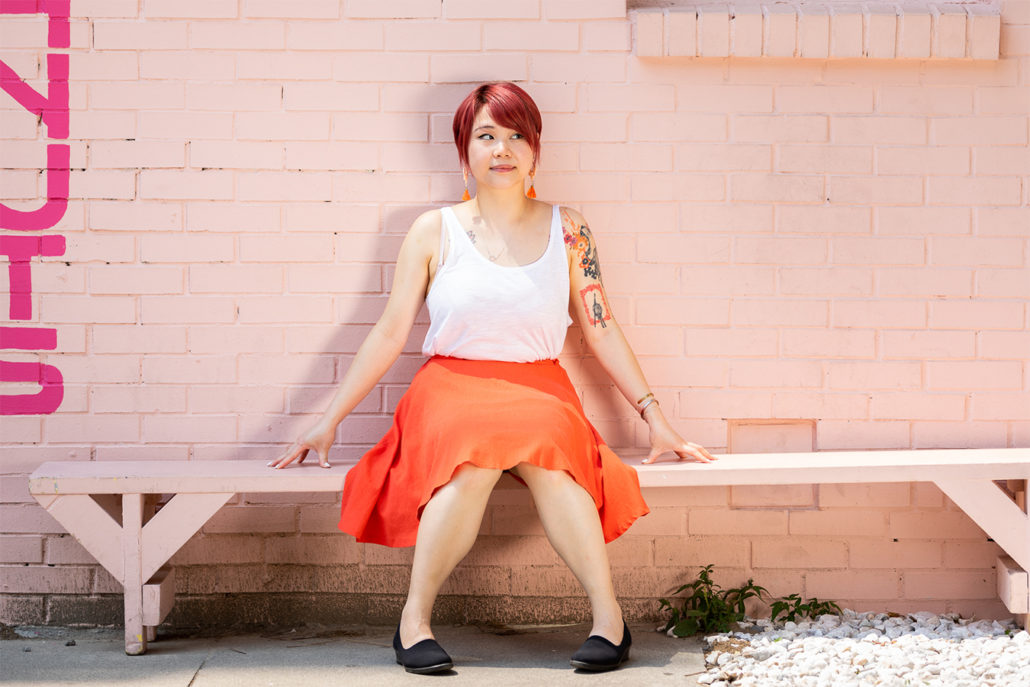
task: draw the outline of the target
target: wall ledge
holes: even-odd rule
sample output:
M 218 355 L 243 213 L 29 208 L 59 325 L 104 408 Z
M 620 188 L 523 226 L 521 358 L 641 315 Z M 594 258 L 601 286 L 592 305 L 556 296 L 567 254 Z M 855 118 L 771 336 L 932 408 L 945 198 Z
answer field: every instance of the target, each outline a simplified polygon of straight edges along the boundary
M 761 57 L 831 59 L 869 58 L 874 59 L 952 59 L 995 60 L 999 58 L 1001 23 L 1000 7 L 996 4 L 986 5 L 934 3 L 866 3 L 821 5 L 775 3 L 744 5 L 723 2 L 631 10 L 635 54 L 642 58 L 689 57 Z

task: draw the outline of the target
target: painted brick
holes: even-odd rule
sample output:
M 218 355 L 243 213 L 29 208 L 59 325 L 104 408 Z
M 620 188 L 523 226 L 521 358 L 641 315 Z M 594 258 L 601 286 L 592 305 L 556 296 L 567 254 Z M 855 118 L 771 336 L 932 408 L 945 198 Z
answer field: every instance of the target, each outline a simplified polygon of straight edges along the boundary
M 747 568 L 750 560 L 750 541 L 745 537 L 720 536 L 700 536 L 678 537 L 658 536 L 654 537 L 655 557 L 655 565 L 661 567 L 672 567 L 680 571 L 684 568 L 695 566 L 699 560 L 709 561 L 722 571 L 726 568 Z
M 237 441 L 237 419 L 235 415 L 212 416 L 193 415 L 188 423 L 183 423 L 181 417 L 165 415 L 143 415 L 142 420 L 142 438 L 147 443 L 191 443 L 208 442 L 231 443 Z
M 720 175 L 668 174 L 646 176 L 635 176 L 630 178 L 632 187 L 631 196 L 634 201 L 659 201 L 682 200 L 713 201 L 725 198 L 725 179 Z
M 349 112 L 334 114 L 332 122 L 333 140 L 364 141 L 410 141 L 423 142 L 428 141 L 428 133 L 427 120 L 425 114 L 380 113 Z
M 918 449 L 953 448 L 957 446 L 973 448 L 990 448 L 1007 445 L 1007 431 L 1004 423 L 996 422 L 970 422 L 960 423 L 934 422 L 913 422 L 913 446 Z
M 335 142 L 327 144 L 323 142 L 291 142 L 286 145 L 286 168 L 292 170 L 347 170 L 354 171 L 374 169 L 379 166 L 380 154 L 380 145 L 373 143 L 349 142 L 343 143 Z M 418 144 L 394 144 L 384 143 L 387 153 L 391 150 L 409 150 Z M 422 168 L 428 168 L 434 163 L 427 161 L 422 163 Z M 388 160 L 384 164 L 384 169 L 391 169 L 387 166 Z M 410 155 L 403 158 L 410 161 Z
M 277 205 L 265 204 L 249 205 L 237 202 L 227 203 L 197 202 L 187 204 L 187 228 L 191 230 L 201 230 L 207 232 L 274 232 L 280 229 L 280 209 Z
M 970 213 L 962 209 L 933 207 L 878 207 L 876 211 L 876 224 L 879 234 L 909 235 L 944 234 L 969 234 L 971 225 Z
M 826 419 L 837 420 L 852 418 L 864 418 L 868 416 L 868 396 L 858 393 L 790 391 L 792 392 L 777 392 L 772 395 L 772 417 L 787 419 L 806 419 L 815 418 L 821 421 Z
M 127 326 L 109 325 L 93 325 L 91 329 L 92 351 L 99 354 L 114 353 L 135 353 L 141 351 L 152 353 L 186 353 L 186 327 L 162 327 L 133 325 Z
M 189 145 L 190 167 L 206 169 L 282 169 L 284 156 L 283 144 L 275 141 L 191 141 Z
M 88 322 L 102 324 L 113 324 L 132 323 L 136 321 L 136 307 L 134 298 L 125 296 L 77 296 L 62 294 L 60 295 L 44 295 L 40 297 L 38 310 L 40 320 L 51 324 Z
M 840 598 L 843 589 L 850 599 L 865 599 L 876 600 L 895 599 L 901 597 L 902 575 L 896 572 L 885 572 L 857 571 L 835 572 L 811 571 L 805 575 L 805 596 L 826 599 Z
M 286 29 L 282 23 L 274 22 L 247 22 L 239 21 L 227 22 L 211 21 L 209 22 L 192 22 L 189 28 L 189 44 L 191 48 L 198 49 L 230 50 L 267 49 L 284 49 Z
M 794 536 L 789 538 L 771 537 L 753 540 L 752 545 L 752 564 L 754 568 L 842 568 L 847 566 L 847 542 L 823 537 L 808 537 Z
M 265 18 L 292 18 L 323 19 L 338 18 L 340 14 L 340 3 L 336 0 L 310 0 L 300 5 L 289 0 L 244 0 L 242 7 L 244 17 Z
M 665 20 L 664 13 L 656 9 L 651 10 L 636 11 L 632 13 L 632 25 L 635 54 L 639 57 L 660 57 L 671 52 L 665 45 Z M 681 50 L 674 53 L 694 55 L 694 49 L 687 53 Z
M 308 22 L 304 21 L 287 23 L 286 45 L 289 50 L 382 50 L 384 45 L 383 23 L 367 20 L 358 22 Z M 393 3 L 390 7 L 397 7 L 398 3 Z
M 1026 351 L 1030 349 L 1030 332 L 1012 332 L 982 331 L 977 333 L 977 349 L 979 358 L 1020 360 L 1025 358 Z
M 189 409 L 191 413 L 210 414 L 238 413 L 259 414 L 280 413 L 285 411 L 282 390 L 263 386 L 234 386 L 226 388 L 209 388 L 202 394 L 192 394 L 189 400 Z M 298 500 L 296 495 L 290 495 L 290 502 Z
M 910 448 L 910 428 L 908 422 L 894 422 L 881 420 L 869 422 L 856 419 L 846 420 L 824 420 L 817 423 L 817 444 L 820 450 L 848 450 L 861 449 L 865 450 Z
M 975 333 L 971 331 L 887 331 L 882 334 L 884 358 L 910 358 L 914 359 L 935 358 L 971 358 L 976 352 Z
M 938 329 L 966 329 L 970 330 L 989 329 L 1020 329 L 1023 325 L 1023 304 L 1012 302 L 984 301 L 977 300 L 973 301 L 938 301 L 930 304 L 930 327 Z
M 928 123 L 926 119 L 915 117 L 854 116 L 833 116 L 830 121 L 831 140 L 836 143 L 867 144 L 871 141 L 879 145 L 890 144 L 911 145 L 927 143 L 928 137 Z
M 176 296 L 144 296 L 140 298 L 140 320 L 142 324 L 213 323 L 232 323 L 236 317 L 236 307 L 232 299 L 215 297 L 178 295 Z
M 817 363 L 794 361 L 745 361 L 741 360 L 730 363 L 730 385 L 736 387 L 761 388 L 780 387 L 784 388 L 811 387 L 822 386 L 822 375 L 820 367 Z
M 329 140 L 330 113 L 308 112 L 241 112 L 235 116 L 235 136 L 240 140 L 251 139 L 262 141 L 295 140 Z
M 77 415 L 57 415 L 47 416 L 44 422 L 44 439 L 50 443 L 66 443 L 69 437 L 73 437 L 79 442 L 113 443 L 138 441 L 140 437 L 140 419 L 133 415 L 99 416 Z M 51 530 L 29 530 L 32 531 L 55 531 Z M 7 518 L 4 518 L 6 530 Z
M 546 42 L 549 34 L 557 38 L 557 32 L 552 30 L 548 33 L 547 26 L 534 23 L 516 24 L 510 23 L 481 25 L 476 22 L 443 23 L 439 22 L 392 22 L 385 25 L 385 48 L 389 51 L 459 51 L 487 49 L 521 50 L 526 48 L 529 41 L 533 41 L 537 49 L 542 49 L 536 41 Z M 573 28 L 572 38 L 575 43 L 575 27 L 550 26 L 558 29 Z M 563 32 L 566 42 L 569 32 Z M 486 36 L 485 47 L 482 36 L 485 32 Z M 518 39 L 528 42 L 519 44 Z
M 773 509 L 815 507 L 815 489 L 813 485 L 756 485 L 754 486 L 731 486 L 730 506 L 735 509 L 746 508 Z M 736 436 L 738 427 L 731 424 L 731 450 L 735 453 L 744 453 L 765 452 L 752 450 L 752 446 L 742 444 Z M 799 432 L 790 432 L 801 436 L 800 443 L 808 445 L 801 450 L 811 450 L 811 427 L 805 427 Z M 789 425 L 766 424 L 764 423 L 752 424 L 745 422 L 741 423 L 751 429 L 767 429 L 773 427 L 789 428 Z M 753 443 L 760 443 L 759 448 L 764 449 L 776 450 L 775 441 L 769 442 L 758 440 Z M 763 439 L 769 437 L 773 432 L 765 431 L 760 433 Z
M 188 82 L 185 86 L 187 108 L 192 111 L 261 111 L 278 109 L 282 101 L 283 86 L 276 84 L 269 84 L 238 82 L 216 83 Z
M 849 510 L 825 510 L 791 511 L 789 515 L 789 532 L 793 535 L 821 535 L 832 536 L 881 537 L 887 534 L 888 512 L 880 510 Z
M 428 176 L 416 174 L 386 174 L 346 173 L 334 174 L 332 178 L 332 198 L 339 201 L 354 202 L 385 201 L 403 196 L 412 200 L 431 200 Z M 305 179 L 304 175 L 297 175 L 298 179 Z
M 776 171 L 838 174 L 861 173 L 870 173 L 873 168 L 873 151 L 871 147 L 847 146 L 783 145 L 778 147 L 777 162 L 775 166 Z
M 680 216 L 681 228 L 685 230 L 724 231 L 732 234 L 741 233 L 771 232 L 773 228 L 773 218 L 772 205 L 711 205 L 692 203 L 686 203 L 681 206 Z
M 32 593 L 63 594 L 89 594 L 91 590 L 91 568 L 76 566 L 59 566 L 61 567 L 21 565 L 17 566 L 0 566 L 0 589 L 6 594 Z
M 140 252 L 141 260 L 146 263 L 176 263 L 221 262 L 229 261 L 233 259 L 234 242 L 231 236 L 197 234 L 153 233 L 145 236 L 141 239 Z
M 839 327 L 871 327 L 879 329 L 905 329 L 927 325 L 926 305 L 918 301 L 885 301 L 852 301 L 835 303 L 833 307 L 832 320 L 833 325 Z
M 90 202 L 88 226 L 93 229 L 112 230 L 177 230 L 182 228 L 182 207 L 180 203 L 150 203 L 138 201 L 129 203 L 110 201 L 95 201 Z
M 185 158 L 185 144 L 177 141 L 96 141 L 90 144 L 90 163 L 93 169 L 112 168 L 153 168 L 157 167 L 178 168 L 183 166 Z
M 869 238 L 833 237 L 832 242 L 832 262 L 837 264 L 882 265 L 895 265 L 899 264 L 920 265 L 925 263 L 926 245 L 923 239 L 894 238 Z
M 302 296 L 290 296 L 282 295 L 275 297 L 242 297 L 237 299 L 237 320 L 244 324 L 283 323 L 310 323 L 325 322 L 331 318 L 333 306 L 330 296 L 318 297 L 308 295 Z
M 946 146 L 938 147 L 885 147 L 877 150 L 877 171 L 882 174 L 893 175 L 909 175 L 913 174 L 930 175 L 957 175 L 968 174 L 970 170 L 969 154 L 966 148 Z
M 334 59 L 332 54 L 294 53 L 277 52 L 241 52 L 236 55 L 236 78 L 247 80 L 326 80 L 334 77 Z
M 96 21 L 92 22 L 93 44 L 94 50 L 158 50 L 183 49 L 187 47 L 187 23 L 171 21 L 159 22 L 131 22 Z
M 754 391 L 741 392 L 729 391 L 710 391 L 696 389 L 680 394 L 679 408 L 680 414 L 692 417 L 736 418 L 767 417 L 772 416 L 771 394 Z
M 823 330 L 803 329 L 805 330 L 786 330 L 781 333 L 781 352 L 786 357 L 825 357 L 831 354 L 837 356 L 851 358 L 871 358 L 875 356 L 876 349 L 875 332 L 868 330 L 839 329 Z
M 591 84 L 586 87 L 586 111 L 638 111 L 651 112 L 670 111 L 675 109 L 675 91 L 672 86 L 662 87 L 654 85 L 625 85 Z
M 991 542 L 978 543 L 968 542 L 945 542 L 944 547 L 944 567 L 949 568 L 973 568 L 988 569 L 994 567 L 997 557 L 1005 552 L 995 543 Z
M 776 104 L 778 111 L 786 113 L 807 113 L 814 112 L 837 113 L 861 113 L 873 111 L 873 89 L 864 87 L 826 86 L 788 86 L 776 88 Z
M 890 568 L 894 569 L 913 568 L 937 568 L 941 566 L 943 546 L 940 542 L 912 540 L 901 541 L 858 539 L 849 544 L 849 562 L 852 568 Z
M 613 55 L 550 53 L 535 53 L 528 56 L 530 79 L 535 82 L 584 83 L 596 82 L 607 83 L 619 83 L 625 79 L 626 71 L 626 59 L 620 55 Z
M 915 272 L 910 269 L 887 269 L 878 271 L 878 294 L 889 296 L 917 296 L 921 295 L 939 297 L 969 297 L 972 293 L 973 270 L 925 268 Z
M 971 419 L 976 420 L 1030 420 L 1030 406 L 1027 402 L 1026 392 L 974 392 L 971 396 Z
M 221 264 L 217 265 L 190 265 L 188 273 L 189 292 L 194 293 L 242 293 L 246 294 L 261 293 L 281 294 L 284 285 L 283 270 L 281 266 L 263 265 L 236 265 Z
M 144 357 L 142 365 L 142 382 L 149 384 L 233 383 L 237 381 L 236 364 L 235 357 L 227 356 L 161 356 L 156 355 Z
M 1024 264 L 1023 251 L 1024 242 L 1017 239 L 994 238 L 934 237 L 931 242 L 931 263 L 940 265 L 963 266 L 1020 267 Z M 1017 289 L 1007 292 L 1012 295 L 1019 293 Z M 978 273 L 982 276 L 987 272 L 982 270 Z
M 750 266 L 721 266 L 717 267 L 692 267 L 682 272 L 681 293 L 688 296 L 728 296 L 732 295 L 755 296 L 772 296 L 776 291 L 776 271 L 774 267 Z M 613 281 L 612 286 L 617 286 Z
M 787 533 L 788 519 L 786 510 L 721 510 L 696 508 L 689 511 L 688 532 L 692 535 L 779 535 Z M 753 539 L 752 546 L 757 544 Z
M 854 268 L 835 267 L 831 268 L 785 268 L 780 270 L 780 289 L 782 293 L 792 295 L 809 295 L 818 296 L 841 295 L 871 295 L 873 291 L 873 280 L 872 270 Z
M 258 201 L 270 200 L 293 201 L 330 201 L 332 180 L 326 175 L 309 175 L 292 172 L 242 172 L 237 175 L 238 195 L 239 200 Z
M 582 48 L 590 52 L 629 52 L 631 48 L 631 25 L 626 22 L 617 22 L 597 21 L 599 22 L 581 22 Z
M 380 98 L 378 85 L 373 84 L 359 83 L 294 82 L 286 84 L 283 90 L 284 102 L 287 110 L 365 111 L 374 111 L 379 109 Z
M 265 506 L 227 506 L 220 509 L 202 528 L 203 533 L 226 533 L 241 532 L 245 533 L 260 532 L 264 533 L 291 532 L 296 532 L 297 509 L 293 507 Z
M 994 576 L 988 571 L 964 573 L 949 571 L 945 572 L 906 572 L 904 576 L 904 598 L 941 600 L 978 598 L 987 599 L 994 598 L 996 593 Z
M 186 411 L 186 387 L 172 387 L 164 386 L 154 387 L 111 385 L 93 385 L 91 397 L 91 410 L 95 413 L 157 413 L 161 412 L 172 413 L 181 413 Z M 104 381 L 114 381 L 105 378 Z
M 142 170 L 139 174 L 139 197 L 146 199 L 195 199 L 228 200 L 233 199 L 233 173 L 225 171 Z
M 675 147 L 677 169 L 687 171 L 772 171 L 772 146 L 744 144 L 702 144 L 680 144 Z
M 825 186 L 823 178 L 816 176 L 765 174 L 737 174 L 730 177 L 730 195 L 734 201 L 773 201 L 786 203 L 809 202 L 819 202 L 824 200 Z
M 234 56 L 212 52 L 191 51 L 174 51 L 142 52 L 139 57 L 139 66 L 140 78 L 146 79 L 227 80 L 231 80 L 235 74 Z
M 144 16 L 158 18 L 232 18 L 237 16 L 237 0 L 144 0 L 142 10 Z
M 1015 177 L 974 178 L 966 177 L 930 177 L 928 199 L 931 204 L 946 205 L 973 205 L 977 204 L 1000 205 L 1019 205 L 1021 195 L 1021 187 L 1019 178 Z
M 917 177 L 834 177 L 830 180 L 829 201 L 841 203 L 875 204 L 880 203 L 888 204 L 911 205 L 921 203 L 923 199 L 923 180 Z
M 0 563 L 43 563 L 43 538 L 39 536 L 0 536 Z
M 1030 153 L 1026 147 L 979 147 L 975 149 L 975 169 L 978 174 L 1017 175 L 1030 173 Z
M 827 303 L 818 301 L 779 299 L 774 300 L 752 299 L 750 300 L 738 300 L 732 303 L 732 321 L 736 324 L 750 326 L 769 325 L 826 326 L 829 320 Z
M 94 265 L 89 268 L 89 291 L 93 294 L 172 294 L 183 293 L 183 269 L 176 267 L 109 265 L 102 266 Z
M 461 83 L 476 82 L 494 79 L 517 81 L 527 80 L 530 69 L 527 65 L 527 58 L 530 62 L 534 58 L 518 54 L 482 54 L 473 61 L 462 55 L 436 54 L 430 56 L 430 74 L 433 82 L 448 83 Z M 538 76 L 533 79 L 549 80 Z
M 903 389 L 916 390 L 922 387 L 922 366 L 915 362 L 856 362 L 832 361 L 827 364 L 827 372 L 829 387 L 835 389 L 864 390 Z

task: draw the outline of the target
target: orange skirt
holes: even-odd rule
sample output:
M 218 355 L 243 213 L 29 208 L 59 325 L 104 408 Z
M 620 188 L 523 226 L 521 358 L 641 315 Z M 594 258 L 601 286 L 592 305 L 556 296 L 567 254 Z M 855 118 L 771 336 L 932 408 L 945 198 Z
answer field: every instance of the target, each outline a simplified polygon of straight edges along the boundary
M 587 419 L 569 378 L 557 360 L 522 363 L 468 360 L 434 356 L 419 370 L 398 405 L 390 431 L 346 475 L 339 528 L 360 540 L 395 547 L 414 546 L 421 512 L 436 490 L 451 480 L 458 468 L 467 463 L 486 468 L 507 470 L 524 462 L 554 470 L 565 470 L 595 501 L 606 543 L 615 539 L 649 509 L 642 497 L 636 471 L 623 463 L 607 446 Z

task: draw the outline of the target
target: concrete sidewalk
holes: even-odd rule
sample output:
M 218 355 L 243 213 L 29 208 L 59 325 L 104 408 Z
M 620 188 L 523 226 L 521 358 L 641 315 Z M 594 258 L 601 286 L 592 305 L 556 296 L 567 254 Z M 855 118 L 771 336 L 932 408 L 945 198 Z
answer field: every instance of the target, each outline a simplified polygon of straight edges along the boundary
M 168 687 L 288 686 L 301 685 L 423 685 L 442 679 L 448 685 L 674 685 L 692 687 L 704 669 L 700 641 L 671 639 L 647 626 L 631 626 L 634 641 L 630 661 L 619 670 L 595 675 L 571 669 L 568 658 L 586 637 L 589 625 L 556 627 L 490 628 L 459 626 L 437 628 L 437 637 L 455 661 L 455 670 L 438 676 L 407 675 L 395 662 L 391 645 L 394 627 L 371 626 L 316 630 L 308 628 L 259 635 L 159 636 L 144 656 L 125 656 L 121 629 L 17 628 L 20 638 L 0 641 L 0 683 L 11 685 L 82 685 Z

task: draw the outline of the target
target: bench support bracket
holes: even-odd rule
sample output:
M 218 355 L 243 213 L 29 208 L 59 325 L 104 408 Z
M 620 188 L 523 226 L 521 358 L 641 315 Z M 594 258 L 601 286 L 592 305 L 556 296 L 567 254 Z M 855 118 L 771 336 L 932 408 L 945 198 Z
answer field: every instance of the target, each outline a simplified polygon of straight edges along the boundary
M 147 521 L 147 494 L 128 494 L 121 495 L 121 525 L 110 514 L 111 504 L 105 503 L 106 508 L 87 494 L 34 495 L 39 502 L 124 587 L 125 607 L 125 650 L 128 655 L 145 654 L 148 641 L 155 638 L 154 625 L 145 625 L 145 619 L 160 622 L 171 608 L 173 597 L 169 596 L 175 578 L 156 573 L 235 493 L 177 494 Z M 151 588 L 148 592 L 153 600 L 145 600 L 145 588 L 148 584 Z
M 937 480 L 936 485 L 1004 550 L 1012 564 L 1023 570 L 1023 576 L 1015 579 L 1027 580 L 1025 570 L 1030 570 L 1030 516 L 1011 500 L 1005 492 L 991 480 Z M 1014 613 L 1025 612 L 1030 590 L 1025 588 L 1019 591 L 1009 589 L 1007 599 L 1002 596 L 1007 608 Z M 999 569 L 997 574 L 1002 575 L 1003 571 Z

